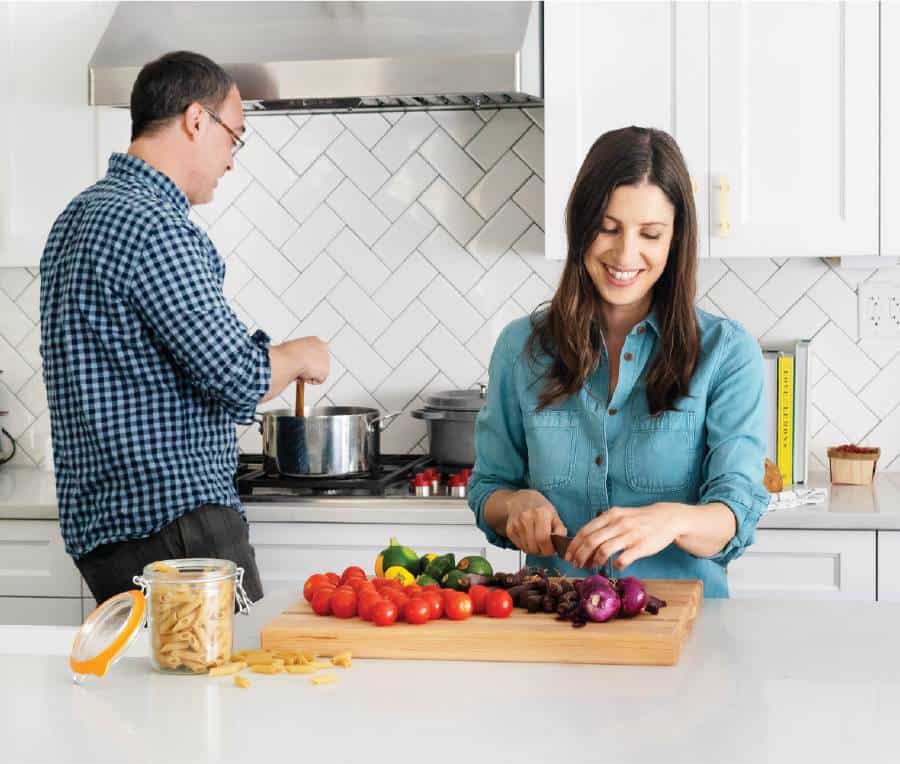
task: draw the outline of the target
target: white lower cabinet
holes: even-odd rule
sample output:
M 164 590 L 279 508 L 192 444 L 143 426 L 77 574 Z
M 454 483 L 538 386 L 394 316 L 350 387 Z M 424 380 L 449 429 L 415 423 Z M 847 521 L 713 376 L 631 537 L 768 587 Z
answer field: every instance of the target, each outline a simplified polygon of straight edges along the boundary
M 59 625 L 72 626 L 79 625 L 83 622 L 82 611 L 82 600 L 78 598 L 40 597 L 11 597 L 1 596 L 0 601 L 0 625 Z
M 878 579 L 877 597 L 878 601 L 893 602 L 900 602 L 900 531 L 878 531 L 877 575 Z
M 81 597 L 81 578 L 78 570 L 65 550 L 57 520 L 1 520 L 0 525 L 0 596 L 25 597 Z
M 420 554 L 432 552 L 440 554 L 452 552 L 459 558 L 469 555 L 484 556 L 497 571 L 514 572 L 521 567 L 520 552 L 513 550 L 503 550 L 488 544 L 482 532 L 476 526 L 422 525 L 253 523 L 249 530 L 265 592 L 291 587 L 300 587 L 309 575 L 318 572 L 333 571 L 339 573 L 347 566 L 359 565 L 371 572 L 378 553 L 388 545 L 391 537 Z
M 764 529 L 756 531 L 756 542 L 743 556 L 728 566 L 729 592 L 733 598 L 865 600 L 875 601 L 876 595 L 876 532 L 871 530 L 852 531 L 820 530 L 813 531 Z

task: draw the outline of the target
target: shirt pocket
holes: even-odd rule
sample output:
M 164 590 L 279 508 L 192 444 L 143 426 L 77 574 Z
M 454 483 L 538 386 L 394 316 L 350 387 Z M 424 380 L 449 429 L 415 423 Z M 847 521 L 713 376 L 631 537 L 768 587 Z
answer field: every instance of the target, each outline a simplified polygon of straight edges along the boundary
M 572 481 L 577 457 L 577 421 L 573 411 L 542 411 L 526 414 L 524 421 L 530 481 L 531 486 L 538 490 L 563 487 Z
M 630 488 L 637 491 L 662 493 L 683 489 L 693 476 L 698 450 L 695 439 L 695 413 L 688 411 L 666 411 L 656 416 L 645 416 L 636 420 L 626 445 L 626 481 Z

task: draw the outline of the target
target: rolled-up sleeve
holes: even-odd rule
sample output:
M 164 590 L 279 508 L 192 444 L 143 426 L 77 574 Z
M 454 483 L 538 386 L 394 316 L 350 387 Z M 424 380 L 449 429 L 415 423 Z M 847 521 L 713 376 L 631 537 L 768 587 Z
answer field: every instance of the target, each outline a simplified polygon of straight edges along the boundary
M 468 502 L 475 515 L 476 523 L 491 544 L 510 549 L 516 548 L 507 538 L 497 533 L 484 519 L 484 506 L 490 495 L 500 488 L 516 490 L 526 487 L 527 455 L 521 410 L 515 387 L 516 354 L 509 345 L 508 330 L 504 330 L 496 343 L 489 366 L 489 382 L 486 401 L 476 420 L 475 435 L 476 460 L 469 484 Z
M 166 223 L 149 233 L 131 283 L 131 299 L 148 331 L 164 346 L 185 378 L 206 397 L 215 401 L 237 422 L 250 422 L 260 400 L 268 390 L 271 376 L 268 336 L 260 330 L 251 335 L 227 302 L 222 291 L 220 277 L 212 264 L 217 256 L 211 246 L 187 227 Z
M 707 452 L 703 466 L 703 480 L 699 492 L 699 504 L 721 502 L 728 506 L 736 517 L 736 533 L 721 551 L 709 558 L 723 566 L 740 556 L 754 541 L 756 527 L 768 504 L 768 494 L 762 482 L 766 449 L 766 397 L 762 353 L 757 341 L 739 324 L 733 321 L 729 323 L 730 334 L 723 343 L 719 365 L 709 392 L 707 415 Z

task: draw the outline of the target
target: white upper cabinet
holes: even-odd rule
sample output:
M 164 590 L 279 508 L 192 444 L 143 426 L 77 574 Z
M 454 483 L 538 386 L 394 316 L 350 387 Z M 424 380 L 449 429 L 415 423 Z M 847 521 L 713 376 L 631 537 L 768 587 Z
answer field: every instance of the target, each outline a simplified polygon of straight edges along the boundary
M 876 3 L 802 3 L 714 2 L 709 5 L 710 64 L 709 81 L 710 105 L 709 132 L 710 213 L 711 255 L 723 257 L 766 256 L 772 257 L 878 255 L 879 97 L 879 9 Z
M 892 0 L 882 4 L 881 13 L 881 159 L 881 252 L 884 256 L 900 257 L 900 1 Z
M 886 209 L 897 209 L 900 183 L 899 141 L 886 148 L 879 167 L 879 7 L 878 3 L 736 2 L 686 3 L 621 3 L 549 3 L 545 5 L 546 249 L 549 258 L 565 257 L 564 209 L 577 169 L 594 139 L 607 130 L 631 124 L 663 128 L 679 141 L 695 185 L 701 257 L 879 255 L 879 169 L 883 178 Z M 882 97 L 893 100 L 882 113 L 886 140 L 898 134 L 900 126 L 900 52 L 883 44 Z M 884 8 L 884 22 L 899 27 L 897 4 Z M 891 244 L 885 228 L 885 245 L 900 249 L 900 235 Z
M 606 131 L 632 125 L 658 128 L 669 132 L 679 143 L 694 181 L 702 254 L 706 253 L 707 237 L 707 87 L 707 9 L 705 4 L 659 2 L 549 3 L 545 4 L 545 70 L 546 254 L 553 259 L 565 259 L 566 251 L 564 216 L 568 197 L 580 166 L 593 142 Z
M 88 64 L 116 4 L 89 2 L 55 3 L 0 2 L 0 63 L 3 69 L 0 126 L 0 266 L 37 266 L 51 225 L 72 198 L 95 180 L 95 112 L 88 104 Z

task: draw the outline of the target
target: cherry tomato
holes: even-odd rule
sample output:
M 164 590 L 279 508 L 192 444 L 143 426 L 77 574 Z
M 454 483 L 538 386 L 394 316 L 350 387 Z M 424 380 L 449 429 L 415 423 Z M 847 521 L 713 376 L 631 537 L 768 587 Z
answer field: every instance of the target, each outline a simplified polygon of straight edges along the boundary
M 505 618 L 509 617 L 513 609 L 513 601 L 511 596 L 506 590 L 498 589 L 490 592 L 487 597 L 485 610 L 488 616 L 494 618 Z
M 365 572 L 360 566 L 350 566 L 346 568 L 341 576 L 340 581 L 342 584 L 347 582 L 350 578 L 360 578 L 366 581 L 367 577 Z
M 423 591 L 427 592 L 431 591 L 440 593 L 441 589 L 440 584 L 434 583 L 436 584 L 427 584 L 422 587 Z
M 326 572 L 324 575 L 328 578 L 331 583 L 336 587 L 341 583 L 340 577 L 336 573 L 332 572 Z
M 372 612 L 372 621 L 377 626 L 388 626 L 392 624 L 397 620 L 398 612 L 396 605 L 389 601 L 384 600 L 376 604 Z
M 446 614 L 449 619 L 454 620 L 464 620 L 470 617 L 472 613 L 472 601 L 468 594 L 460 592 L 453 592 L 453 595 L 445 597 L 444 604 Z
M 344 583 L 340 586 L 349 586 L 352 590 L 358 594 L 360 590 L 364 587 L 368 585 L 368 581 L 361 578 L 351 577 Z
M 371 583 L 375 586 L 376 590 L 380 591 L 385 585 L 388 581 L 383 577 L 376 577 L 371 580 Z
M 360 618 L 366 621 L 371 621 L 373 610 L 375 605 L 384 600 L 377 592 L 366 593 L 359 594 L 358 601 L 358 614 Z
M 329 579 L 324 574 L 318 573 L 310 576 L 304 584 L 303 591 L 304 598 L 307 602 L 311 602 L 314 592 L 320 587 L 324 585 L 330 585 Z
M 441 618 L 444 611 L 443 600 L 439 592 L 433 591 L 423 592 L 422 598 L 428 603 L 430 610 L 430 620 L 436 620 Z
M 353 618 L 357 613 L 357 598 L 355 593 L 351 590 L 347 591 L 340 588 L 331 595 L 330 604 L 332 614 L 339 618 Z
M 422 587 L 414 583 L 406 585 L 403 590 L 405 594 L 411 598 L 418 596 L 423 592 Z
M 313 596 L 310 604 L 314 612 L 319 615 L 328 615 L 331 613 L 330 602 L 332 596 L 336 590 L 332 585 L 327 585 L 317 589 Z
M 406 604 L 410 599 L 402 592 L 387 588 L 381 592 L 382 597 L 392 602 L 398 609 L 398 614 L 402 619 L 403 610 Z
M 488 587 L 481 585 L 472 585 L 469 590 L 468 593 L 472 601 L 473 609 L 473 614 L 481 614 L 485 613 L 485 606 L 488 595 L 491 591 Z
M 414 597 L 407 602 L 403 610 L 404 620 L 408 623 L 416 625 L 420 625 L 429 622 L 431 615 L 431 607 L 427 601 L 421 597 Z

